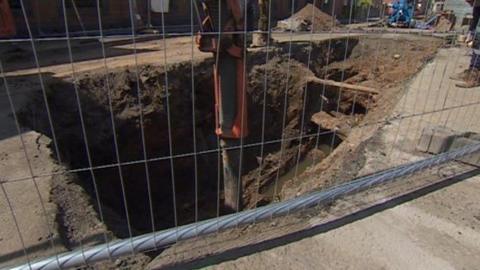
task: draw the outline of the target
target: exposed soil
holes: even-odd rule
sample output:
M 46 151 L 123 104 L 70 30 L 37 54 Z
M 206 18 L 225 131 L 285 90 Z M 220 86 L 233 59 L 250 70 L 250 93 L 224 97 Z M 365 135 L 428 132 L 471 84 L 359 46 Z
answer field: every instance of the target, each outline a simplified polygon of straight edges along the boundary
M 137 69 L 125 68 L 111 70 L 108 74 L 96 72 L 76 74 L 76 81 L 51 77 L 45 74 L 47 93 L 60 155 L 56 157 L 71 169 L 79 169 L 75 176 L 91 198 L 90 204 L 103 214 L 107 227 L 119 238 L 175 226 L 172 182 L 175 182 L 177 224 L 183 224 L 195 221 L 197 209 L 199 220 L 217 216 L 218 190 L 218 171 L 217 139 L 213 132 L 212 58 L 194 63 L 195 113 L 192 109 L 192 62 L 184 62 L 170 66 L 165 74 L 163 66 L 141 65 Z M 412 41 L 384 40 L 378 48 L 376 39 L 352 37 L 312 43 L 311 55 L 309 42 L 282 43 L 274 45 L 267 63 L 265 51 L 260 49 L 250 53 L 247 64 L 249 92 L 250 135 L 244 142 L 243 166 L 244 206 L 251 207 L 269 203 L 282 188 L 284 182 L 276 180 L 290 172 L 299 161 L 308 160 L 318 162 L 327 157 L 331 150 L 328 146 L 336 147 L 342 141 L 337 134 L 313 136 L 319 132 L 331 130 L 332 126 L 320 125 L 310 119 L 319 112 L 330 114 L 332 122 L 344 118 L 346 125 L 341 129 L 349 130 L 361 123 L 366 112 L 388 100 L 383 100 L 384 92 L 377 99 L 309 82 L 305 79 L 311 76 L 371 86 L 382 91 L 409 78 L 435 51 L 429 39 Z M 69 189 L 68 185 L 58 185 L 53 192 L 54 200 L 62 211 L 59 216 L 65 235 L 72 247 L 77 246 L 85 230 L 78 222 L 81 214 L 69 212 L 69 207 L 77 208 L 70 203 L 83 200 L 65 198 L 65 190 Z M 38 93 L 34 95 L 20 113 L 22 124 L 50 137 L 53 135 L 44 108 L 42 96 Z M 103 238 L 103 226 L 93 222 L 93 236 L 95 240 Z M 288 183 L 287 188 L 293 191 L 303 187 L 309 180 Z M 80 118 L 75 89 L 79 94 L 84 126 Z M 115 165 L 117 161 L 114 129 L 116 137 L 121 168 Z M 198 202 L 195 201 L 195 178 L 198 182 Z M 262 160 L 260 143 L 267 140 Z M 194 141 L 198 152 L 205 152 L 196 156 L 189 154 L 194 151 Z M 85 148 L 84 131 L 88 140 L 89 154 Z M 90 167 L 90 162 L 96 169 L 92 171 L 81 169 Z M 193 170 L 196 157 L 198 162 L 197 171 Z M 94 181 L 100 198 L 96 197 Z M 265 130 L 262 138 L 262 127 L 265 122 Z M 139 106 L 138 92 L 143 107 Z M 168 78 L 168 91 L 164 87 Z M 151 160 L 145 164 L 144 157 Z M 126 223 L 128 213 L 130 224 Z M 171 161 L 170 152 L 175 156 Z M 111 114 L 115 125 L 113 129 Z M 264 112 L 264 94 L 266 102 Z
M 330 30 L 339 24 L 333 17 L 319 9 L 311 4 L 307 4 L 306 6 L 294 14 L 291 18 L 304 20 L 308 25 L 308 27 L 314 31 L 325 31 Z
M 87 168 L 91 165 L 98 168 L 92 171 L 80 170 L 76 173 L 93 202 L 97 202 L 94 181 L 98 190 L 102 213 L 113 209 L 120 218 L 105 217 L 107 225 L 119 238 L 153 230 L 152 219 L 157 230 L 175 225 L 171 182 L 175 181 L 177 216 L 179 225 L 195 220 L 195 174 L 199 185 L 198 191 L 199 219 L 217 216 L 218 172 L 218 154 L 214 151 L 198 155 L 198 172 L 194 170 L 194 156 L 189 154 L 194 150 L 193 126 L 196 132 L 197 152 L 208 151 L 217 148 L 217 139 L 213 132 L 212 59 L 194 63 L 195 119 L 192 118 L 192 82 L 190 77 L 192 64 L 187 62 L 170 66 L 167 73 L 160 67 L 147 65 L 138 67 L 138 78 L 136 69 L 114 69 L 107 75 L 100 73 L 90 73 L 76 74 L 76 81 L 63 80 L 51 77 L 46 82 L 48 98 L 60 154 L 59 158 L 72 169 Z M 297 157 L 299 140 L 291 140 L 284 144 L 283 154 L 279 155 L 281 145 L 283 112 L 285 107 L 285 91 L 287 91 L 286 108 L 287 114 L 283 136 L 287 137 L 298 136 L 301 128 L 304 96 L 309 100 L 305 107 L 306 120 L 321 109 L 320 91 L 306 91 L 303 77 L 306 71 L 320 76 L 327 59 L 338 61 L 349 55 L 358 42 L 356 38 L 333 40 L 329 47 L 328 41 L 312 44 L 310 71 L 306 67 L 309 49 L 309 43 L 278 44 L 270 53 L 270 60 L 265 64 L 266 53 L 261 50 L 251 53 L 248 64 L 249 78 L 249 114 L 257 116 L 262 116 L 265 69 L 268 73 L 265 119 L 268 123 L 264 136 L 264 141 L 277 141 L 265 146 L 263 171 L 267 171 L 261 186 L 270 185 L 272 181 L 271 172 L 280 169 L 279 176 L 292 167 Z M 41 94 L 36 94 L 22 111 L 22 123 L 51 137 L 48 119 L 43 107 Z M 257 190 L 249 188 L 256 179 L 260 146 L 245 147 L 243 164 L 246 206 L 256 205 L 251 193 Z M 247 146 L 261 141 L 263 117 L 252 117 L 250 124 L 251 135 L 244 142 Z M 117 162 L 110 107 L 113 111 L 119 159 L 122 163 L 120 176 L 118 167 L 113 164 Z M 304 156 L 315 145 L 313 139 L 304 139 L 299 155 Z M 315 124 L 305 123 L 302 127 L 307 134 L 317 131 Z M 75 89 L 79 91 L 84 127 L 80 118 Z M 330 88 L 324 95 L 335 100 L 338 91 Z M 85 130 L 89 153 L 85 150 L 83 134 Z M 144 152 L 141 129 L 143 124 L 146 154 Z M 175 156 L 172 170 L 170 164 L 170 151 Z M 168 126 L 168 108 L 170 113 L 171 127 Z M 138 90 L 141 98 L 142 110 L 138 102 Z M 172 150 L 169 141 L 169 128 L 171 132 Z M 164 86 L 167 78 L 169 87 L 167 92 Z M 145 173 L 147 164 L 149 172 L 148 179 Z M 153 161 L 143 162 L 145 156 Z M 131 224 L 126 223 L 127 212 Z M 152 210 L 148 199 L 152 198 Z M 109 103 L 109 92 L 111 96 L 111 107 Z
M 80 179 L 74 175 L 64 175 L 61 174 L 53 176 L 52 183 L 51 198 L 58 208 L 56 219 L 63 244 L 69 250 L 78 249 L 105 243 L 105 241 L 113 241 L 116 237 L 111 232 L 120 232 L 125 230 L 124 226 L 121 226 L 123 222 L 116 212 L 106 206 L 102 207 L 103 213 L 103 217 L 109 220 L 109 228 L 103 223 L 94 207 L 96 204 L 79 184 Z M 151 259 L 148 255 L 139 253 L 134 255 L 126 256 L 110 261 L 99 262 L 92 265 L 86 265 L 77 269 L 120 269 L 139 270 L 144 269 Z M 120 226 L 114 226 L 117 222 Z M 127 234 L 127 231 L 122 234 Z
M 318 158 L 309 164 L 314 164 L 304 174 L 287 182 L 282 190 L 282 199 L 296 196 L 317 189 L 325 188 L 355 178 L 374 152 L 378 161 L 385 161 L 384 149 L 389 146 L 378 140 L 377 130 L 385 124 L 385 120 L 395 105 L 402 106 L 398 102 L 408 80 L 429 61 L 433 58 L 442 41 L 434 39 L 425 39 L 411 40 L 402 38 L 398 40 L 380 39 L 362 39 L 345 62 L 345 73 L 353 74 L 350 80 L 361 78 L 383 65 L 389 65 L 392 69 L 380 68 L 387 74 L 376 72 L 377 77 L 370 75 L 367 80 L 361 79 L 359 84 L 377 86 L 381 93 L 368 107 L 368 113 L 363 117 L 358 126 L 352 125 L 347 139 L 342 143 L 328 156 L 317 164 Z M 313 239 L 308 247 L 303 247 L 308 243 L 298 242 L 296 246 L 300 251 L 273 250 L 273 255 L 263 255 L 256 247 L 262 250 L 269 249 L 268 244 L 284 245 L 307 229 L 323 223 L 328 229 L 339 217 L 366 208 L 365 202 L 376 203 L 390 197 L 409 192 L 423 186 L 425 182 L 438 180 L 438 172 L 433 170 L 424 172 L 416 177 L 399 181 L 396 185 L 381 186 L 356 194 L 342 200 L 336 200 L 329 204 L 295 214 L 286 216 L 208 236 L 201 240 L 189 241 L 177 244 L 174 248 L 167 250 L 151 264 L 151 269 L 175 265 L 180 257 L 187 262 L 202 258 L 206 258 L 201 263 L 186 264 L 193 268 L 211 265 L 219 261 L 230 260 L 253 253 L 258 254 L 258 258 L 251 256 L 241 258 L 249 263 L 242 264 L 234 263 L 232 267 L 224 264 L 217 268 L 247 268 L 253 265 L 274 265 L 286 269 L 299 266 L 296 254 L 313 254 L 329 252 L 332 246 L 338 252 L 330 259 L 333 267 L 338 266 L 338 258 L 342 258 L 346 245 L 354 238 L 349 233 L 347 237 L 334 233 L 331 243 L 319 244 L 318 239 Z M 374 228 L 372 233 L 367 234 L 357 233 L 352 235 L 357 236 L 355 247 L 362 248 L 369 245 L 370 236 L 377 235 Z M 330 122 L 321 119 L 324 125 L 332 127 L 340 124 L 336 112 L 318 112 L 317 117 L 327 115 Z M 350 253 L 344 256 L 350 260 L 348 265 L 352 265 L 352 258 L 358 253 Z M 343 115 L 342 127 L 353 119 Z M 340 63 L 333 63 L 328 67 L 332 70 L 340 67 Z M 399 77 L 387 78 L 389 73 L 403 75 Z M 395 234 L 399 229 L 393 225 L 391 234 Z M 341 238 L 345 239 L 342 245 L 334 244 Z M 342 73 L 332 73 L 334 78 L 338 78 Z M 325 260 L 317 260 L 315 265 L 321 265 Z M 366 265 L 372 261 L 370 257 L 365 259 Z M 215 262 L 214 254 L 221 254 Z M 414 225 L 408 229 L 418 230 Z M 383 236 L 380 236 L 379 242 L 383 242 Z M 401 53 L 401 58 L 393 57 Z M 201 255 L 197 250 L 205 250 Z M 361 218 L 362 214 L 353 216 Z M 412 51 L 407 48 L 417 48 Z M 385 48 L 381 44 L 388 44 Z M 278 256 L 284 258 L 279 261 Z M 317 120 L 314 114 L 313 121 Z M 309 259 L 315 258 L 314 254 Z M 375 171 L 383 169 L 379 167 Z M 369 224 L 367 228 L 372 228 Z
M 369 99 L 358 99 L 358 96 L 350 92 L 342 92 L 342 100 L 353 100 L 369 109 L 360 123 L 363 127 L 362 132 L 350 132 L 346 143 L 341 144 L 331 155 L 319 162 L 313 162 L 311 167 L 299 178 L 303 179 L 299 181 L 293 179 L 287 183 L 282 191 L 282 198 L 289 198 L 317 189 L 325 188 L 354 178 L 364 162 L 363 156 L 364 148 L 369 138 L 384 122 L 401 96 L 403 92 L 406 81 L 410 80 L 425 64 L 433 58 L 438 49 L 442 44 L 442 40 L 429 38 L 423 39 L 404 38 L 400 39 L 382 38 L 378 40 L 367 38 L 354 48 L 351 55 L 346 61 L 333 63 L 327 69 L 341 71 L 332 77 L 337 81 L 342 75 L 341 70 L 352 75 L 344 80 L 345 82 L 372 87 L 380 90 L 380 94 Z M 328 112 L 332 115 L 336 112 Z M 340 104 L 340 108 L 344 105 Z
M 478 238 L 480 234 L 480 206 L 477 202 L 480 179 L 476 170 L 467 177 L 461 173 L 474 169 L 468 165 L 452 162 L 398 180 L 393 183 L 369 188 L 365 191 L 334 200 L 331 204 L 323 205 L 317 209 L 300 213 L 296 222 L 294 214 L 228 232 L 223 235 L 213 235 L 203 248 L 208 250 L 204 255 L 204 260 L 187 266 L 194 268 L 211 265 L 205 269 L 254 269 L 258 265 L 276 269 L 350 269 L 353 265 L 358 269 L 411 269 L 424 268 L 449 269 L 475 269 L 479 259 L 470 256 L 480 249 Z M 359 176 L 425 158 L 423 154 L 414 150 L 423 127 L 436 123 L 455 128 L 459 131 L 478 131 L 480 127 L 472 117 L 462 117 L 444 124 L 445 111 L 439 109 L 467 103 L 473 97 L 468 95 L 462 100 L 463 91 L 473 94 L 477 99 L 480 92 L 452 87 L 452 81 L 441 79 L 461 70 L 471 60 L 463 48 L 440 49 L 433 61 L 424 67 L 406 86 L 408 90 L 403 97 L 407 103 L 402 100 L 391 106 L 395 107 L 387 123 L 370 138 L 368 130 L 360 132 L 369 143 L 360 154 L 366 158 L 365 164 L 358 174 Z M 428 121 L 421 117 L 399 120 L 395 115 L 408 115 L 417 110 L 413 103 L 423 104 L 433 96 L 441 96 L 453 90 L 456 98 L 448 99 L 447 103 L 432 104 L 426 111 L 434 111 L 432 118 Z M 177 255 L 182 247 L 191 250 L 184 253 L 201 258 L 197 252 L 200 239 L 174 246 Z M 160 258 L 151 265 L 162 266 L 176 263 L 175 258 L 187 259 L 183 255 Z M 402 143 L 394 147 L 399 126 Z M 461 108 L 460 115 L 469 116 L 469 108 Z M 300 225 L 298 230 L 293 229 L 294 225 L 284 225 L 287 221 Z M 350 142 L 350 138 L 334 151 L 336 152 Z M 427 94 L 431 80 L 433 80 L 432 92 Z M 280 231 L 274 236 L 264 236 L 273 231 Z M 459 58 L 460 65 L 450 65 Z M 309 228 L 316 227 L 312 233 L 307 233 Z M 323 179 L 322 174 L 317 174 L 317 179 Z M 364 121 L 371 117 L 370 111 Z M 419 97 L 415 101 L 408 97 Z M 349 168 L 343 163 L 344 171 Z M 396 92 L 394 88 L 387 92 Z M 407 127 L 414 123 L 414 128 Z M 347 155 L 356 155 L 351 152 Z
M 252 207 L 258 203 L 263 204 L 267 203 L 273 199 L 268 191 L 270 185 L 278 184 L 278 178 L 288 172 L 296 163 L 298 159 L 302 160 L 315 146 L 317 138 L 312 136 L 318 132 L 318 126 L 309 121 L 313 114 L 321 110 L 334 110 L 338 99 L 338 90 L 327 86 L 322 92 L 322 87 L 308 82 L 307 78 L 314 75 L 314 71 L 309 70 L 301 63 L 294 60 L 287 61 L 275 58 L 266 64 L 257 66 L 253 68 L 250 79 L 250 90 L 253 103 L 263 103 L 263 82 L 267 73 L 269 78 L 285 78 L 284 80 L 268 79 L 265 119 L 269 124 L 266 134 L 265 141 L 285 140 L 283 144 L 278 143 L 266 145 L 263 163 L 257 152 L 258 162 L 261 166 L 249 172 L 245 177 L 244 182 L 246 189 L 244 200 L 248 206 Z M 283 122 L 285 89 L 288 84 L 288 103 L 285 123 Z M 256 127 L 262 127 L 263 117 L 256 117 L 251 124 Z M 263 111 L 253 107 L 248 111 L 254 115 L 262 115 Z M 261 137 L 255 138 L 248 139 L 257 142 L 262 141 Z M 330 141 L 331 135 L 320 136 Z M 350 114 L 348 110 L 342 110 L 340 113 Z M 343 107 L 350 109 L 351 105 Z M 285 81 L 288 76 L 288 83 Z M 263 196 L 266 192 L 267 197 Z M 285 124 L 284 129 L 281 127 Z

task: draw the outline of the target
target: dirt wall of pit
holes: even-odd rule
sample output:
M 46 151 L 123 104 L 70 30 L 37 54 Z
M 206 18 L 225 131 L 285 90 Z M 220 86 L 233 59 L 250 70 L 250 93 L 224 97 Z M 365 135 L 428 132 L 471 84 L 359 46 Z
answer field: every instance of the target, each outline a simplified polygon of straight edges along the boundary
M 170 65 L 166 73 L 162 66 L 142 66 L 111 70 L 107 73 L 103 72 L 75 74 L 76 80 L 55 78 L 45 73 L 48 102 L 60 155 L 55 158 L 77 172 L 78 181 L 91 196 L 93 206 L 100 200 L 102 212 L 114 211 L 119 217 L 105 216 L 107 225 L 119 237 L 128 237 L 127 212 L 135 234 L 152 231 L 152 222 L 157 230 L 175 225 L 172 193 L 176 193 L 178 224 L 193 222 L 197 205 L 200 220 L 218 215 L 217 201 L 221 201 L 217 146 L 217 139 L 214 133 L 214 113 L 212 75 L 213 58 L 199 62 L 187 62 Z M 297 161 L 313 155 L 317 162 L 330 153 L 318 149 L 319 140 L 325 139 L 326 144 L 335 146 L 342 141 L 331 135 L 316 138 L 316 134 L 327 130 L 310 121 L 313 115 L 321 111 L 336 116 L 355 120 L 349 125 L 354 126 L 361 122 L 367 108 L 383 100 L 362 96 L 309 82 L 306 78 L 313 76 L 375 87 L 382 90 L 411 77 L 435 51 L 430 40 L 418 41 L 391 41 L 391 47 L 375 47 L 379 40 L 350 37 L 316 42 L 277 43 L 271 47 L 268 56 L 264 49 L 250 51 L 247 62 L 248 78 L 248 103 L 250 136 L 244 141 L 243 179 L 245 207 L 265 204 L 275 199 L 270 193 L 272 184 L 294 167 Z M 36 93 L 20 114 L 22 124 L 53 138 L 41 93 Z M 261 141 L 272 142 L 265 144 L 263 159 L 260 163 L 260 145 Z M 198 202 L 195 201 L 195 181 L 198 181 Z M 81 121 L 78 100 L 82 107 L 83 126 Z M 88 159 L 85 139 L 88 143 L 91 160 Z M 399 53 L 406 57 L 397 59 L 392 56 Z M 117 167 L 117 148 L 121 167 Z M 416 67 L 408 70 L 402 69 L 406 65 Z M 198 162 L 197 171 L 193 170 L 196 158 Z M 198 154 L 193 156 L 195 141 Z M 81 169 L 90 167 L 90 161 L 95 170 Z M 262 128 L 265 122 L 265 130 L 262 138 Z M 76 99 L 76 89 L 81 99 Z M 175 182 L 175 191 L 172 185 L 172 178 Z M 142 127 L 145 144 L 143 148 Z M 171 152 L 174 156 L 173 161 L 169 156 Z M 376 52 L 380 61 L 373 56 Z M 171 120 L 168 126 L 168 112 Z M 98 199 L 94 186 L 98 189 Z M 149 162 L 143 162 L 146 156 Z
M 162 67 L 149 66 L 112 70 L 108 74 L 96 73 L 76 74 L 76 81 L 46 76 L 47 97 L 60 156 L 56 158 L 68 165 L 71 169 L 88 168 L 90 164 L 85 146 L 85 138 L 88 142 L 92 166 L 99 167 L 93 171 L 81 170 L 77 173 L 82 184 L 92 196 L 92 201 L 100 200 L 102 204 L 118 211 L 121 216 L 126 217 L 126 207 L 133 226 L 139 232 L 152 230 L 149 199 L 152 198 L 154 221 L 158 229 L 174 225 L 172 176 L 175 180 L 177 212 L 181 224 L 194 221 L 195 172 L 198 176 L 199 190 L 200 218 L 216 216 L 218 159 L 216 152 L 197 156 L 199 164 L 198 171 L 194 172 L 193 144 L 197 141 L 197 152 L 208 151 L 217 148 L 214 130 L 212 71 L 213 59 L 201 62 L 193 63 L 188 62 L 171 65 L 165 73 Z M 305 92 L 303 78 L 306 71 L 320 76 L 327 60 L 338 61 L 349 55 L 359 40 L 355 38 L 313 43 L 311 49 L 308 42 L 275 45 L 271 48 L 267 64 L 265 51 L 255 51 L 250 54 L 247 62 L 249 90 L 249 111 L 252 121 L 248 123 L 252 134 L 243 142 L 247 145 L 261 141 L 262 119 L 264 87 L 265 71 L 268 78 L 266 96 L 265 120 L 269 123 L 263 138 L 267 141 L 282 139 L 282 123 L 286 92 L 287 112 L 284 134 L 291 136 L 300 134 L 304 94 L 308 95 L 307 114 L 312 114 L 320 109 L 320 91 Z M 20 114 L 22 124 L 53 138 L 41 94 L 35 94 Z M 257 168 L 258 146 L 245 149 L 244 174 Z M 274 144 L 265 148 L 265 153 L 278 152 L 281 144 Z M 83 119 L 82 127 L 75 91 L 79 93 Z M 116 136 L 121 169 L 113 165 L 117 162 L 114 132 Z M 168 109 L 170 109 L 172 150 L 169 143 Z M 195 112 L 192 111 L 192 78 L 195 98 Z M 144 153 L 141 130 L 143 124 L 146 154 Z M 175 156 L 171 170 L 169 155 L 171 151 Z M 99 192 L 99 198 L 95 197 L 94 180 Z M 154 160 L 145 165 L 144 156 Z M 145 167 L 149 167 L 148 184 Z M 286 148 L 294 148 L 294 143 L 289 143 Z M 305 68 L 310 58 L 310 69 Z M 192 137 L 195 126 L 196 138 Z M 296 154 L 294 150 L 287 156 Z M 168 79 L 168 91 L 165 87 Z

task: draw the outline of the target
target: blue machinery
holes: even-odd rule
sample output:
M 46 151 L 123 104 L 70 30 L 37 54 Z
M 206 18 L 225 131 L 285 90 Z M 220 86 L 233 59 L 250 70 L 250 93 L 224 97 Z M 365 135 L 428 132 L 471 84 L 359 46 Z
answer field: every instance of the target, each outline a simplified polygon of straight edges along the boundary
M 396 27 L 410 27 L 414 25 L 413 14 L 414 16 L 414 8 L 413 3 L 409 2 L 409 0 L 395 0 L 392 5 L 392 10 L 393 8 L 392 14 L 389 16 L 388 21 L 388 25 Z

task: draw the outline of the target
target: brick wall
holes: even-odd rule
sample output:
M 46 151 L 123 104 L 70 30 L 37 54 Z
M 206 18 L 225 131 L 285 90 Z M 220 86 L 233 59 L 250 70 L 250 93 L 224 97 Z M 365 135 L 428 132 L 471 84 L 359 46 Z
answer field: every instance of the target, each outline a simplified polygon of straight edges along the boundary
M 65 34 L 62 0 L 23 0 L 27 11 L 30 26 L 35 36 L 40 35 Z M 79 15 L 78 17 L 70 1 L 66 0 L 67 14 L 70 32 L 82 31 L 82 24 L 86 31 L 98 31 L 99 25 L 96 4 L 96 0 L 75 0 Z M 129 0 L 101 0 L 101 7 L 102 25 L 105 30 L 129 28 L 131 26 L 130 15 Z M 190 0 L 170 0 L 170 12 L 164 14 L 165 22 L 167 27 L 183 26 L 186 31 L 191 22 Z M 272 15 L 273 19 L 282 19 L 291 16 L 291 1 L 295 1 L 295 11 L 301 9 L 310 0 L 272 0 Z M 16 20 L 18 36 L 24 36 L 27 34 L 24 18 L 19 5 L 19 0 L 9 0 L 12 4 L 12 11 Z M 138 11 L 142 18 L 145 25 L 147 22 L 147 0 L 136 0 Z M 161 26 L 161 13 L 151 13 L 151 21 L 154 26 Z M 194 23 L 197 23 L 197 19 L 194 15 Z

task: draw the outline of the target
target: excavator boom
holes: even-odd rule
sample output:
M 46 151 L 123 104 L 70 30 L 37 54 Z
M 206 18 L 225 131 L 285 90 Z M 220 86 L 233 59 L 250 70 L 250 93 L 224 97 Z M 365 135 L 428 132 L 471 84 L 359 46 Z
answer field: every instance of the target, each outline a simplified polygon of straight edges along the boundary
M 245 11 L 247 0 L 202 0 L 202 14 L 197 3 L 195 5 L 200 23 L 200 31 L 197 36 L 197 44 L 200 51 L 212 53 L 216 60 L 213 69 L 213 74 L 215 105 L 215 133 L 219 136 L 222 150 L 222 155 L 224 190 L 224 205 L 227 210 L 240 211 L 242 194 L 240 155 L 238 147 L 240 140 L 248 134 L 247 107 L 247 95 L 245 67 L 246 50 L 244 41 L 245 17 Z

